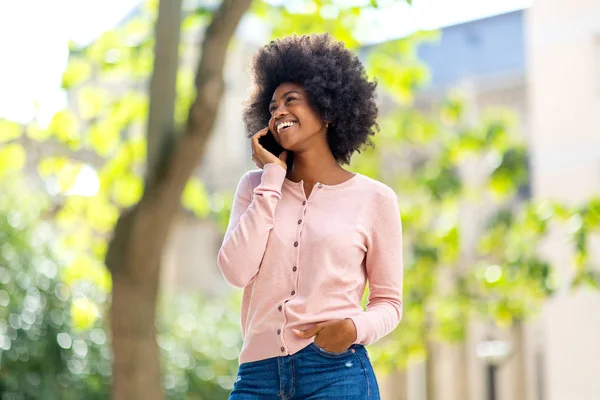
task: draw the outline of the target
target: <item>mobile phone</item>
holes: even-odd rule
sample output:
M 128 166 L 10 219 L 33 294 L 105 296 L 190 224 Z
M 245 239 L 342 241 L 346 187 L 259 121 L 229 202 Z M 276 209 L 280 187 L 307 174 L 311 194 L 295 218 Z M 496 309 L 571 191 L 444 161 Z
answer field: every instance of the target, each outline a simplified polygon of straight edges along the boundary
M 259 138 L 259 142 L 265 149 L 273 154 L 278 157 L 285 149 L 279 145 L 276 141 L 270 129 L 267 134 Z

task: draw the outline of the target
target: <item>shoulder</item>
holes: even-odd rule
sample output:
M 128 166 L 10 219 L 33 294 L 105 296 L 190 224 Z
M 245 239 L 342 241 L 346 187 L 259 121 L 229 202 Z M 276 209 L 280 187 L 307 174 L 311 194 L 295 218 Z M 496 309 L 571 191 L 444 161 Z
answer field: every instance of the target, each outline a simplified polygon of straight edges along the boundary
M 362 191 L 366 220 L 371 228 L 371 234 L 379 234 L 379 232 L 386 232 L 393 235 L 400 234 L 401 230 L 401 220 L 398 195 L 391 187 L 377 180 L 364 176 L 361 180 L 363 187 Z
M 400 214 L 398 196 L 392 188 L 382 182 L 365 176 L 361 176 L 360 184 L 361 182 L 360 192 L 362 207 L 368 225 L 374 228 L 380 226 L 382 222 L 393 223 L 400 220 Z
M 398 201 L 398 197 L 394 190 L 390 187 L 384 183 L 364 175 L 361 175 L 360 178 L 361 191 L 369 198 L 368 200 L 372 201 L 376 204 L 382 205 L 385 204 L 393 204 L 397 205 Z
M 240 181 L 238 188 L 239 191 L 252 192 L 260 186 L 262 186 L 264 190 L 275 192 L 279 192 L 280 191 L 286 176 L 286 169 L 274 163 L 270 163 L 265 165 L 263 169 L 256 169 L 246 172 Z

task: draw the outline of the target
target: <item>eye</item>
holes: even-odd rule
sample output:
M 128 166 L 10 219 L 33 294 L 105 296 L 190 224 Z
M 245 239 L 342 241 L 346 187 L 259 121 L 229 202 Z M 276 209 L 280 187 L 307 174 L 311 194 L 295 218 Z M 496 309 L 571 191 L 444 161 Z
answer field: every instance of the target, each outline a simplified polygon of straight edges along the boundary
M 276 106 L 272 105 L 269 108 L 269 113 L 271 114 L 276 110 Z
M 286 99 L 286 104 L 290 102 L 290 101 L 299 100 L 295 97 L 291 96 L 287 98 Z

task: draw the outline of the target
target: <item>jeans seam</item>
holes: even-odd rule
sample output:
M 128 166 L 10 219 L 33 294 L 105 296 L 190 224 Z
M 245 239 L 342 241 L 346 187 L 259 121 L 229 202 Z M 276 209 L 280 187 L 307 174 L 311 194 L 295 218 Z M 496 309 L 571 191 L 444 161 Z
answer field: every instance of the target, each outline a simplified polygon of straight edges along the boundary
M 290 359 L 291 375 L 291 390 L 289 395 L 290 399 L 294 397 L 295 391 L 295 373 L 294 362 L 293 358 Z
M 283 371 L 285 365 L 281 366 L 284 364 L 285 360 L 283 357 L 279 357 L 278 360 L 279 379 L 280 383 L 280 387 L 279 396 L 280 400 L 287 400 L 292 398 L 295 391 L 295 377 L 293 359 L 290 358 L 290 367 L 292 375 L 291 378 L 292 386 L 290 392 L 286 395 L 284 385 L 284 375 L 285 371 Z
M 285 400 L 284 390 L 283 385 L 282 373 L 282 369 L 281 362 L 282 362 L 281 358 L 279 358 L 277 359 L 278 363 L 278 369 L 279 375 L 280 389 L 279 396 L 281 400 Z
M 370 399 L 370 383 L 367 371 L 365 365 L 365 364 L 362 359 L 360 354 L 357 352 L 353 353 L 355 354 L 361 364 L 362 369 L 366 380 L 367 386 L 367 398 Z

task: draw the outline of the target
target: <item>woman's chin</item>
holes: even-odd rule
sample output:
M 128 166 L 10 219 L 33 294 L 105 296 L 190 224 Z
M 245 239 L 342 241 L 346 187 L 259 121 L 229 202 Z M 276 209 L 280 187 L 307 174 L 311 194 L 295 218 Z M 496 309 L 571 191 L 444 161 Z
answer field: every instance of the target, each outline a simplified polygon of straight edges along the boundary
M 292 141 L 288 140 L 281 140 L 280 142 L 279 140 L 279 145 L 284 149 L 288 151 L 293 151 L 294 144 Z

